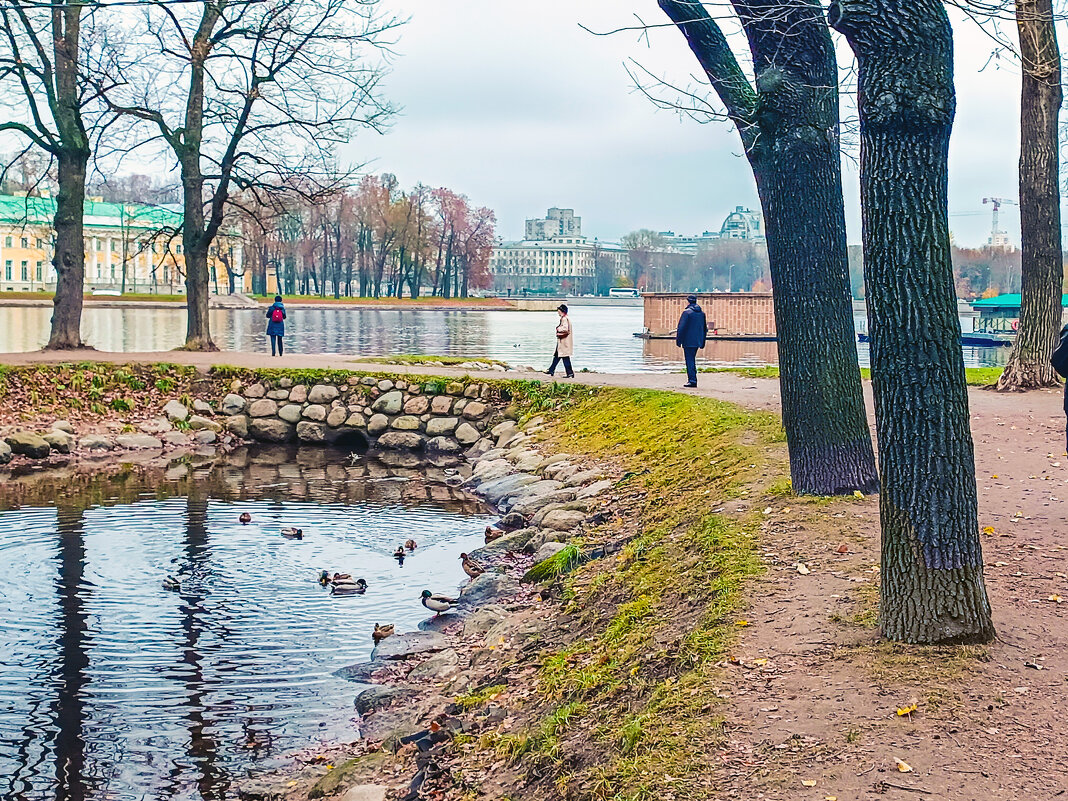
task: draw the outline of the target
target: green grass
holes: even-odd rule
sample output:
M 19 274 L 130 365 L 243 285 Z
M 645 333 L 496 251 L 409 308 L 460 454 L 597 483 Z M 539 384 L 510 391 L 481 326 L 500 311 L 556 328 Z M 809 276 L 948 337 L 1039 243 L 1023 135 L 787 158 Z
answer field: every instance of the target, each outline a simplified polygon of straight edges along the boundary
M 717 515 L 710 509 L 759 480 L 781 484 L 785 479 L 785 461 L 779 456 L 770 464 L 767 453 L 784 442 L 779 418 L 708 399 L 644 390 L 598 390 L 594 398 L 579 394 L 557 413 L 546 437 L 571 454 L 588 454 L 617 464 L 624 474 L 619 492 L 636 491 L 643 500 L 622 525 L 639 528 L 614 559 L 588 563 L 564 577 L 568 613 L 574 616 L 572 642 L 541 654 L 534 699 L 548 714 L 525 732 L 511 732 L 490 741 L 500 758 L 554 761 L 559 786 L 582 786 L 595 799 L 660 799 L 666 773 L 694 789 L 676 798 L 709 798 L 703 758 L 722 741 L 722 722 L 712 711 L 719 702 L 710 689 L 723 681 L 721 662 L 737 636 L 736 616 L 744 581 L 761 570 L 755 537 L 758 521 Z M 593 732 L 604 757 L 571 774 L 560 761 L 561 716 L 570 727 L 577 718 Z M 593 530 L 591 540 L 612 534 Z
M 554 580 L 560 576 L 568 573 L 578 567 L 581 561 L 580 543 L 572 542 L 555 554 L 530 568 L 524 576 L 522 581 L 529 582 L 541 582 Z
M 705 373 L 722 373 L 727 372 L 739 374 L 749 378 L 772 379 L 778 379 L 780 375 L 779 367 L 772 365 L 767 365 L 760 367 L 705 367 L 699 368 L 698 372 Z M 1003 372 L 1003 367 L 985 367 L 975 368 L 969 367 L 965 369 L 967 384 L 971 386 L 988 386 L 997 382 Z M 871 380 L 871 368 L 860 368 L 862 380 Z
M 480 690 L 460 696 L 456 698 L 456 703 L 466 709 L 473 708 L 484 704 L 500 695 L 507 687 L 502 684 L 485 687 Z
M 507 367 L 506 363 L 499 360 L 479 357 L 473 358 L 468 358 L 456 356 L 442 356 L 419 354 L 399 354 L 387 357 L 358 357 L 358 361 L 368 363 L 378 363 L 390 365 L 402 365 L 435 364 L 450 366 L 466 363 L 476 363 L 494 367 Z

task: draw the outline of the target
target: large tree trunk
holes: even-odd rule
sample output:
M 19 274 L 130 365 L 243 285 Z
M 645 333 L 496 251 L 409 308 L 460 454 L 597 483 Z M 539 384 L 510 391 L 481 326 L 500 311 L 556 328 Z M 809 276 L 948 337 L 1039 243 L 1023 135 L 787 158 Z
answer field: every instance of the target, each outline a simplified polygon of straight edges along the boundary
M 988 641 L 994 636 L 978 531 L 973 446 L 951 258 L 947 205 L 948 148 L 955 108 L 952 68 L 952 37 L 948 18 L 939 0 L 836 0 L 827 11 L 831 24 L 845 35 L 859 62 L 860 166 L 864 256 L 870 324 L 872 366 L 881 477 L 882 564 L 881 623 L 889 639 L 926 644 Z
M 1016 15 L 1023 72 L 1021 95 L 1021 148 L 1019 168 L 1019 188 L 1022 242 L 1021 279 L 1022 302 L 1018 333 L 1008 364 L 997 385 L 998 390 L 1023 390 L 1059 385 L 1059 380 L 1049 360 L 1058 338 L 1062 314 L 1063 271 L 1059 185 L 1058 116 L 1062 101 L 1060 56 L 1056 37 L 1052 0 L 1016 0 Z
M 83 347 L 80 331 L 84 289 L 84 208 L 86 169 L 89 154 L 88 150 L 72 154 L 65 151 L 58 155 L 58 176 L 59 188 L 54 219 L 55 243 L 53 262 L 57 278 L 51 329 L 46 349 L 69 349 Z
M 774 292 L 783 416 L 789 448 L 793 489 L 800 493 L 826 495 L 874 491 L 879 486 L 861 387 L 852 312 L 839 151 L 837 69 L 833 44 L 816 2 L 733 2 L 747 35 L 753 56 L 756 84 L 750 86 L 721 32 L 701 4 L 674 0 L 659 0 L 661 8 L 681 30 L 738 128 L 755 176 L 763 208 Z
M 218 350 L 211 339 L 209 321 L 209 288 L 208 247 L 204 232 L 204 212 L 202 198 L 203 180 L 199 173 L 198 153 L 183 160 L 183 178 L 184 212 L 182 230 L 185 261 L 185 279 L 187 299 L 187 336 L 184 350 L 213 351 Z

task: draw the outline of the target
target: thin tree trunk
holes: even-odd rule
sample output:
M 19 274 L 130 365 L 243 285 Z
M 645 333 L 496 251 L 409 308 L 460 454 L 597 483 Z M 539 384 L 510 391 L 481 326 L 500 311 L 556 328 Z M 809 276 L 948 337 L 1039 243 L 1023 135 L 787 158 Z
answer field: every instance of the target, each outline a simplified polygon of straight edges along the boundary
M 70 349 L 83 347 L 80 334 L 84 289 L 84 209 L 86 166 L 88 159 L 88 150 L 73 155 L 63 152 L 58 156 L 58 170 L 59 188 L 54 219 L 55 247 L 53 262 L 57 278 L 51 329 L 46 349 Z
M 717 25 L 700 4 L 673 0 L 660 0 L 660 6 L 679 28 L 736 123 L 753 170 L 763 208 L 774 292 L 784 429 L 788 440 L 793 488 L 798 493 L 828 495 L 874 491 L 879 486 L 861 387 L 848 274 L 848 261 L 838 135 L 837 67 L 831 38 L 816 2 L 756 4 L 735 0 L 733 4 L 747 34 L 756 72 L 756 85 L 751 87 Z
M 1021 286 L 1022 300 L 1018 334 L 1007 365 L 997 384 L 999 390 L 1023 390 L 1060 385 L 1050 362 L 1052 351 L 1058 341 L 1062 315 L 1063 270 L 1059 187 L 1058 116 L 1062 101 L 1060 56 L 1056 36 L 1052 0 L 1016 0 L 1016 15 L 1023 72 L 1021 94 L 1021 148 L 1019 168 L 1019 193 L 1021 213 Z
M 882 525 L 881 622 L 884 635 L 893 640 L 926 644 L 988 641 L 994 636 L 978 531 L 973 447 L 952 265 L 947 206 L 948 148 L 955 108 L 952 68 L 952 35 L 948 18 L 940 0 L 836 0 L 827 11 L 831 24 L 845 35 L 859 62 L 860 166 L 864 261 L 870 322 L 871 356 L 882 489 L 879 505 Z

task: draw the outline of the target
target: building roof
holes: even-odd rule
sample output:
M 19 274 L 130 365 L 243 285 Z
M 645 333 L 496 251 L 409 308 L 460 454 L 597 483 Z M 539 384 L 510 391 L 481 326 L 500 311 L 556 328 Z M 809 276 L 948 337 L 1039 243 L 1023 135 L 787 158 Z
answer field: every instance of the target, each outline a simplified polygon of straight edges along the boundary
M 973 308 L 980 309 L 1020 309 L 1022 301 L 1020 293 L 1010 293 L 1001 295 L 991 298 L 986 298 L 972 302 Z M 1062 307 L 1068 307 L 1068 293 L 1062 296 Z
M 127 204 L 94 201 L 88 198 L 84 204 L 85 226 L 89 228 L 96 227 L 113 227 L 120 225 L 137 228 L 179 227 L 182 221 L 181 213 L 165 207 L 131 203 Z M 51 225 L 56 209 L 55 198 L 28 197 L 9 195 L 0 195 L 0 224 L 19 225 Z

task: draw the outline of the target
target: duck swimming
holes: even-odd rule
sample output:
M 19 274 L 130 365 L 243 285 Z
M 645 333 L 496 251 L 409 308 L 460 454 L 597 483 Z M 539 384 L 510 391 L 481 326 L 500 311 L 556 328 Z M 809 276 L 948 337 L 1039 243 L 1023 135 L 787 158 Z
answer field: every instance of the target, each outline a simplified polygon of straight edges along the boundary
M 249 524 L 252 519 L 250 513 L 244 511 L 239 517 L 239 522 L 243 524 Z
M 406 556 L 406 552 L 403 546 L 399 546 L 393 554 L 393 557 L 397 559 L 402 562 L 405 556 Z
M 409 551 L 414 551 L 417 547 L 417 543 L 412 539 L 408 539 L 403 546 Z
M 350 577 L 339 579 L 335 578 L 332 583 L 331 593 L 342 595 L 349 594 L 363 594 L 367 588 L 367 583 L 363 578 L 353 581 Z
M 421 596 L 421 603 L 428 609 L 435 612 L 435 616 L 439 615 L 443 612 L 448 612 L 452 607 L 458 603 L 457 599 L 438 594 L 433 594 L 428 590 L 424 590 Z
M 385 626 L 381 626 L 376 623 L 372 635 L 373 641 L 377 644 L 394 633 L 394 625 L 390 624 Z
M 163 588 L 172 591 L 177 591 L 181 589 L 179 580 L 169 574 L 163 581 L 162 584 Z
M 282 536 L 288 539 L 303 539 L 303 533 L 301 528 L 286 527 L 281 529 Z
M 467 553 L 461 553 L 460 558 L 462 561 L 462 566 L 465 573 L 473 579 L 481 575 L 485 572 L 485 568 L 475 561 L 471 559 Z

